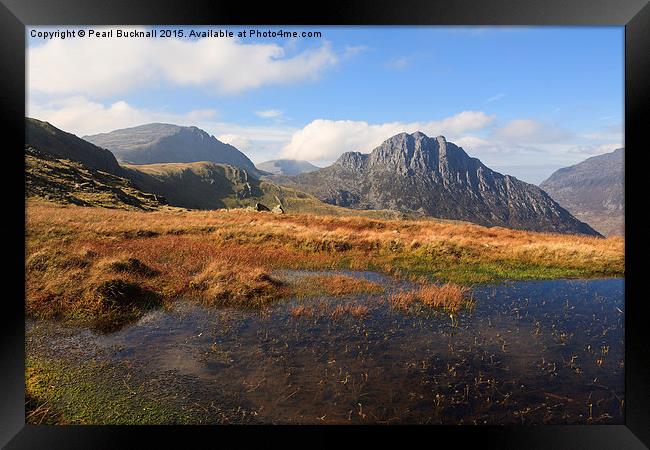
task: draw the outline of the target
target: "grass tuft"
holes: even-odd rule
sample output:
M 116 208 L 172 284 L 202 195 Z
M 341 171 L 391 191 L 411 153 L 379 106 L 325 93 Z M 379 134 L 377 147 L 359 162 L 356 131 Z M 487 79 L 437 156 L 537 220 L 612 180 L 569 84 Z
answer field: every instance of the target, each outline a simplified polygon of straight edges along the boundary
M 149 278 L 153 277 L 159 274 L 159 271 L 153 269 L 140 261 L 139 259 L 131 257 L 114 259 L 103 262 L 108 270 L 119 273 L 126 273 Z
M 473 301 L 470 297 L 470 288 L 451 283 L 447 283 L 440 286 L 433 284 L 425 284 L 414 290 L 394 294 L 389 297 L 389 301 L 392 306 L 396 308 L 405 310 L 411 307 L 414 303 L 418 302 L 427 307 L 434 308 L 441 308 L 448 311 L 458 311 L 463 305 L 471 306 Z
M 190 281 L 190 287 L 194 289 L 207 304 L 216 304 L 233 306 L 259 306 L 287 295 L 288 291 L 284 283 L 270 276 L 264 269 L 257 267 L 229 267 L 220 262 L 213 262 Z

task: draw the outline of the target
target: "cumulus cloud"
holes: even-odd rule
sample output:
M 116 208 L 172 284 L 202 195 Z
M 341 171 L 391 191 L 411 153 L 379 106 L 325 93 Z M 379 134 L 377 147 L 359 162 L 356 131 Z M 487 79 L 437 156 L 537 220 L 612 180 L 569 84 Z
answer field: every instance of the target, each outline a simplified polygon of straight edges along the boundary
M 450 139 L 467 131 L 485 128 L 494 120 L 494 116 L 488 115 L 480 111 L 465 111 L 438 121 L 404 123 L 400 122 L 392 122 L 380 124 L 370 124 L 364 121 L 318 119 L 311 122 L 293 134 L 290 141 L 282 150 L 282 157 L 315 161 L 326 161 L 335 159 L 342 153 L 348 151 L 355 151 L 368 152 L 390 137 L 401 132 L 410 132 L 421 131 L 430 136 L 444 135 Z
M 113 37 L 104 39 L 56 39 L 29 48 L 27 64 L 29 90 L 38 93 L 62 95 L 111 96 L 141 87 L 169 83 L 184 86 L 199 86 L 216 93 L 225 94 L 235 93 L 273 84 L 284 84 L 299 81 L 316 79 L 328 68 L 336 65 L 339 59 L 327 41 L 320 46 L 288 55 L 286 49 L 276 44 L 260 43 L 243 43 L 235 39 L 217 39 L 205 38 L 196 40 L 166 39 L 126 39 Z M 131 30 L 144 30 L 138 27 Z

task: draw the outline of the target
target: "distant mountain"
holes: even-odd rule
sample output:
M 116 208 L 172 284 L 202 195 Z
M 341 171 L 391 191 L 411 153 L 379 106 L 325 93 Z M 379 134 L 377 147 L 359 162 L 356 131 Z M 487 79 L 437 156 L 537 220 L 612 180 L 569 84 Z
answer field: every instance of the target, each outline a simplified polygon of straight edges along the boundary
M 431 138 L 420 132 L 410 134 L 402 133 L 389 138 L 369 154 L 354 152 L 345 153 L 332 165 L 314 172 L 292 176 L 273 176 L 271 180 L 311 193 L 327 203 L 358 209 L 387 209 L 409 212 L 446 219 L 462 220 L 488 226 L 498 226 L 538 231 L 600 235 L 595 230 L 575 218 L 538 187 L 521 181 L 511 176 L 494 172 L 475 158 L 469 157 L 464 150 L 440 136 Z
M 95 169 L 114 174 L 121 174 L 121 169 L 115 157 L 110 151 L 98 147 L 72 134 L 61 130 L 46 122 L 31 118 L 26 118 L 26 145 L 45 150 L 49 153 L 59 158 L 80 162 L 89 168 Z
M 195 126 L 188 127 L 159 123 L 154 123 L 83 137 L 87 141 L 111 151 L 120 162 L 135 164 L 181 163 L 207 161 L 216 163 L 227 164 L 246 170 L 252 175 L 259 175 L 255 166 L 249 158 L 233 146 L 222 142 Z
M 275 175 L 286 175 L 291 176 L 315 171 L 320 168 L 306 161 L 286 159 L 279 159 L 264 162 L 256 165 L 259 170 Z
M 592 157 L 578 164 L 558 170 L 539 185 L 555 200 L 568 210 L 576 217 L 588 223 L 594 228 L 605 235 L 624 235 L 624 148 L 609 153 Z

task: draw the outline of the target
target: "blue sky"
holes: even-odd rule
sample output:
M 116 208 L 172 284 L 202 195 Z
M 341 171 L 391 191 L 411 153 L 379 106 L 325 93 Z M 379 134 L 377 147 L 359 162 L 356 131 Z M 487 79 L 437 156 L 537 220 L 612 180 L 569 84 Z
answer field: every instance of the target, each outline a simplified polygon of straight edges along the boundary
M 99 39 L 93 38 L 35 39 L 28 28 L 28 114 L 81 136 L 156 121 L 195 125 L 240 148 L 255 162 L 284 157 L 309 160 L 323 167 L 347 150 L 369 151 L 394 133 L 419 129 L 430 135 L 442 134 L 496 170 L 536 184 L 556 169 L 623 146 L 624 76 L 624 28 L 613 27 L 274 27 L 270 30 L 321 31 L 322 38 L 213 38 L 197 39 L 125 38 Z M 241 28 L 215 26 L 202 29 L 227 29 L 237 33 Z M 34 28 L 38 31 L 65 30 L 61 27 Z

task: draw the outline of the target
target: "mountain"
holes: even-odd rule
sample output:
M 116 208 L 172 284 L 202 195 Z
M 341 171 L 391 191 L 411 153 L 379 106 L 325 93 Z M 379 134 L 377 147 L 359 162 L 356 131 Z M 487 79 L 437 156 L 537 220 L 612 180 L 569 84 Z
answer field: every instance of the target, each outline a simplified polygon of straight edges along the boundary
M 259 175 L 258 171 L 250 159 L 233 146 L 222 142 L 195 126 L 188 127 L 158 123 L 154 123 L 83 137 L 87 141 L 111 151 L 120 162 L 135 164 L 180 163 L 206 161 L 231 165 L 246 170 L 252 175 Z
M 624 148 L 609 153 L 589 158 L 578 164 L 558 170 L 540 185 L 551 197 L 568 210 L 576 217 L 588 223 L 594 228 L 605 235 L 624 235 Z
M 315 171 L 320 168 L 306 161 L 286 159 L 279 159 L 277 160 L 271 160 L 256 165 L 258 169 L 273 175 L 286 175 L 291 176 Z
M 410 134 L 402 133 L 389 138 L 369 154 L 346 152 L 332 165 L 314 172 L 292 176 L 275 176 L 270 178 L 275 182 L 309 192 L 327 203 L 358 209 L 390 209 L 447 219 L 462 220 L 488 226 L 498 226 L 537 231 L 600 235 L 595 230 L 575 218 L 538 187 L 521 181 L 511 176 L 494 172 L 475 158 L 469 157 L 464 150 L 440 136 L 431 138 L 420 132 Z
M 27 140 L 33 143 L 25 146 L 25 184 L 27 198 L 39 198 L 58 203 L 126 209 L 154 210 L 165 206 L 202 209 L 254 207 L 259 203 L 271 209 L 280 203 L 287 213 L 301 212 L 332 215 L 359 215 L 359 212 L 323 203 L 312 195 L 290 188 L 279 186 L 251 175 L 247 170 L 229 165 L 210 162 L 173 163 L 144 165 L 119 165 L 114 154 L 40 120 L 26 118 Z M 392 211 L 364 211 L 363 216 L 394 219 L 406 216 Z
M 99 170 L 117 175 L 121 174 L 121 169 L 115 157 L 110 151 L 98 147 L 72 134 L 61 130 L 46 122 L 31 118 L 26 118 L 26 145 L 45 151 L 59 158 L 69 160 L 80 162 L 89 168 Z

